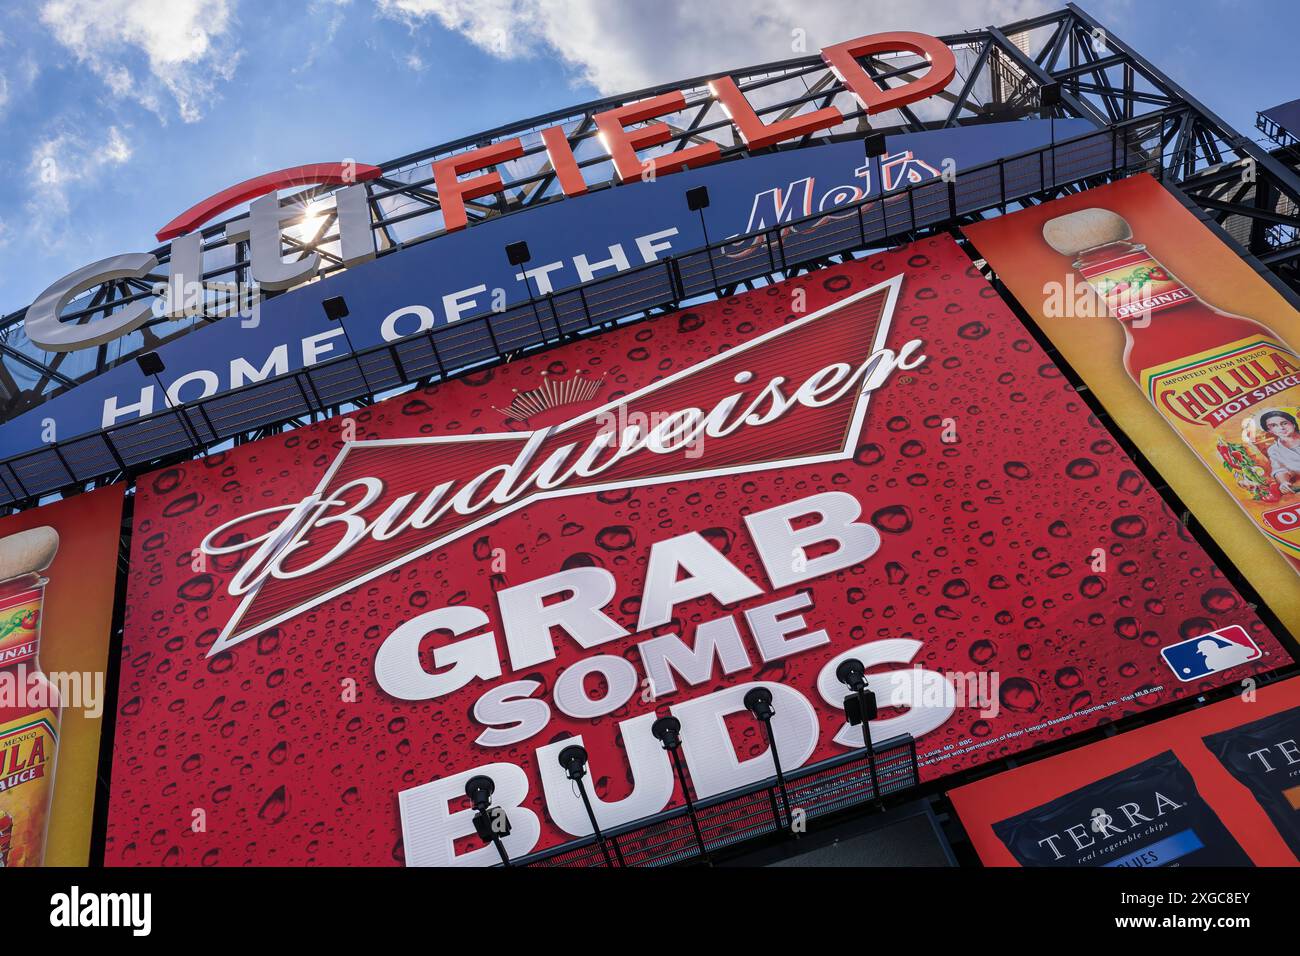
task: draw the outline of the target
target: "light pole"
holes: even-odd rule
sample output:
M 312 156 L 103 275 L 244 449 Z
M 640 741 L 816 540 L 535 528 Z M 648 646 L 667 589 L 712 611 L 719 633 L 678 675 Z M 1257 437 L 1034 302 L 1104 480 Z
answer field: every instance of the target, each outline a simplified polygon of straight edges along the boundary
M 844 711 L 851 726 L 862 725 L 864 744 L 867 752 L 872 788 L 878 805 L 881 801 L 870 727 L 870 721 L 876 719 L 878 712 L 876 697 L 867 684 L 864 665 L 857 658 L 847 658 L 836 667 L 836 679 L 850 688 L 851 692 L 844 700 Z
M 492 843 L 495 847 L 505 868 L 511 866 L 511 862 L 502 842 L 502 838 L 510 835 L 511 830 L 508 818 L 501 808 L 492 808 L 490 804 L 495 788 L 493 779 L 485 775 L 476 775 L 467 781 L 465 789 L 466 795 L 476 812 L 474 818 L 475 831 L 485 844 Z
M 190 422 L 188 417 L 182 409 L 180 403 L 173 404 L 160 377 L 161 373 L 165 371 L 165 365 L 162 359 L 156 352 L 151 351 L 142 353 L 135 358 L 141 372 L 145 375 L 153 378 L 162 395 L 164 406 L 169 409 L 175 409 L 188 439 L 193 442 L 196 449 L 202 444 L 196 431 Z
M 504 248 L 510 266 L 523 266 L 531 261 L 531 252 L 526 241 L 521 240 L 507 244 Z M 532 285 L 532 281 L 527 270 L 520 270 L 524 278 L 532 312 L 542 338 L 543 345 L 546 341 L 546 333 L 538 311 Z M 540 296 L 540 286 L 537 294 Z
M 1056 187 L 1055 140 L 1054 128 L 1056 108 L 1062 103 L 1062 93 L 1061 84 L 1057 81 L 1042 84 L 1040 88 L 1040 108 L 1049 113 L 1050 136 L 1052 164 L 1052 188 Z
M 883 181 L 883 168 L 881 164 L 881 158 L 887 154 L 886 139 L 885 133 L 872 133 L 866 137 L 864 143 L 866 156 L 871 173 L 877 185 L 878 194 L 882 200 L 885 192 L 885 185 Z
M 345 300 L 341 295 L 324 299 L 321 304 L 324 313 L 329 321 L 337 321 L 342 329 L 350 352 L 356 362 L 368 395 L 373 396 L 373 392 L 365 372 L 364 367 L 350 337 L 346 324 L 344 320 L 350 313 Z
M 754 687 L 747 692 L 743 699 L 744 705 L 759 722 L 764 726 L 767 737 L 788 826 L 793 826 L 793 817 L 776 741 L 773 733 L 771 722 L 776 710 L 772 705 L 773 696 L 770 690 L 764 687 Z
M 702 185 L 688 189 L 685 195 L 689 211 L 698 211 L 712 280 L 715 292 L 719 291 L 719 284 L 714 262 L 705 219 L 704 210 L 710 206 L 709 192 L 706 186 Z
M 711 862 L 698 820 L 689 785 L 679 753 L 681 724 L 677 717 L 666 716 L 658 719 L 652 724 L 651 731 L 653 736 L 661 742 L 663 749 L 669 752 L 676 776 L 681 787 L 688 814 L 701 856 L 707 864 Z
M 610 851 L 598 822 L 583 780 L 586 774 L 588 754 L 582 746 L 575 744 L 563 748 L 558 755 L 558 762 L 565 771 L 568 778 L 576 784 L 591 826 L 602 850 L 607 868 L 613 866 Z M 625 866 L 618 844 L 613 842 L 612 848 L 620 866 Z

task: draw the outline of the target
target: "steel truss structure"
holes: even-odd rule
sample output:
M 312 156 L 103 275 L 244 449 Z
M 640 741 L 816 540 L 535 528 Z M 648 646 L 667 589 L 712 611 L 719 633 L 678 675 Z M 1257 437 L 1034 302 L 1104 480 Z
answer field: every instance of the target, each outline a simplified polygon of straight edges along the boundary
M 1008 120 L 1030 115 L 1086 118 L 1097 132 L 958 174 L 955 182 L 928 182 L 837 210 L 844 214 L 800 235 L 797 222 L 754 235 L 754 255 L 724 264 L 713 246 L 549 295 L 545 300 L 448 326 L 98 432 L 0 460 L 0 506 L 19 506 L 46 495 L 128 475 L 227 441 L 252 440 L 412 383 L 427 383 L 619 322 L 672 309 L 699 296 L 720 295 L 1050 198 L 1144 170 L 1159 176 L 1227 230 L 1259 268 L 1300 289 L 1300 178 L 1296 171 L 1229 126 L 1080 8 L 1072 4 L 1052 14 L 942 38 L 955 53 L 959 71 L 947 90 L 918 105 L 868 117 L 816 54 L 729 72 L 767 123 L 835 105 L 845 120 L 831 129 L 762 151 L 812 148 L 877 132 L 905 133 Z M 648 155 L 671 153 L 705 141 L 717 142 L 727 162 L 751 155 L 708 88 L 709 77 L 698 77 L 541 116 L 381 163 L 382 176 L 365 184 L 380 256 L 441 235 L 442 217 L 430 164 L 449 155 L 518 136 L 525 156 L 500 167 L 504 190 L 469 205 L 470 225 L 564 199 L 539 131 L 560 124 L 591 189 L 616 188 L 613 167 L 596 136 L 593 118 L 599 112 L 672 90 L 684 90 L 687 108 L 666 119 L 674 136 Z M 44 353 L 24 338 L 21 311 L 0 320 L 0 419 L 10 417 L 75 384 L 226 313 L 232 284 L 248 285 L 247 244 L 226 245 L 221 223 L 204 228 L 206 314 L 185 320 L 158 319 L 113 344 L 73 353 Z M 342 268 L 329 188 L 304 189 L 288 200 L 303 205 L 302 218 L 283 236 L 285 258 L 320 253 L 324 275 Z M 158 275 L 101 285 L 69 306 L 64 321 L 88 323 L 151 295 L 156 283 L 166 281 L 167 246 L 162 248 Z M 861 64 L 883 87 L 908 82 L 927 67 L 918 57 L 902 54 L 865 58 Z

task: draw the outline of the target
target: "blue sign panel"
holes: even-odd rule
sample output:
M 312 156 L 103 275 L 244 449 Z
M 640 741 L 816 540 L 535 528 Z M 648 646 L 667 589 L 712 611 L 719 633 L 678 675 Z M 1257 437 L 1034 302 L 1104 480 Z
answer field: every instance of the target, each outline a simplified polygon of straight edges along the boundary
M 167 369 L 160 377 L 174 403 L 188 402 L 346 354 L 349 344 L 360 349 L 528 300 L 528 286 L 542 295 L 704 246 L 704 227 L 714 242 L 813 215 L 889 190 L 932 179 L 1046 145 L 1091 131 L 1093 127 L 1083 120 L 1027 120 L 888 137 L 886 155 L 868 163 L 861 141 L 827 144 L 734 161 L 598 191 L 497 218 L 415 245 L 263 302 L 254 318 L 229 317 L 199 328 L 156 349 Z M 0 426 L 0 447 L 5 458 L 37 447 L 53 435 L 60 441 L 166 408 L 158 384 L 131 362 L 116 367 Z M 703 222 L 685 206 L 685 190 L 707 184 L 711 201 Z M 532 255 L 527 276 L 507 262 L 504 246 L 526 240 Z M 323 314 L 322 300 L 342 295 L 350 310 L 346 331 Z

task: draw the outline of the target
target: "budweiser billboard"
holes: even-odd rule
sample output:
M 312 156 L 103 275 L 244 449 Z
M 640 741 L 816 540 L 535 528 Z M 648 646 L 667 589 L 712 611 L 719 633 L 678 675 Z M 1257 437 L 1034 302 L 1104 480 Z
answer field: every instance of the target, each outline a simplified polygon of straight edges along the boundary
M 515 857 L 589 833 L 587 817 L 556 756 L 574 741 L 589 750 L 597 818 L 605 828 L 659 812 L 682 797 L 650 723 L 668 712 L 681 719 L 684 758 L 696 794 L 714 795 L 770 775 L 771 758 L 741 699 L 757 683 L 772 689 L 782 763 L 798 767 L 860 746 L 860 731 L 846 725 L 836 665 L 859 657 L 882 706 L 874 737 L 913 734 L 925 776 L 936 777 L 1290 661 L 1290 655 L 1179 524 L 951 240 L 941 237 L 692 310 L 650 320 L 398 397 L 369 409 L 149 475 L 139 481 L 106 859 L 111 863 L 492 864 L 497 855 L 475 836 L 464 783 L 478 772 L 491 776 L 513 829 L 504 846 Z

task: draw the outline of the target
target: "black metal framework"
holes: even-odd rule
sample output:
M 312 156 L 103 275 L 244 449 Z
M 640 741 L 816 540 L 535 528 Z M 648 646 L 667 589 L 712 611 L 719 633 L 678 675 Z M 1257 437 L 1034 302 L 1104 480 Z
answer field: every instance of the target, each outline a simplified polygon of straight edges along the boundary
M 797 222 L 755 237 L 751 256 L 738 259 L 715 245 L 525 304 L 185 406 L 0 462 L 0 507 L 121 475 L 227 440 L 247 440 L 412 382 L 426 382 L 700 296 L 730 291 L 993 213 L 1035 203 L 1143 169 L 1178 187 L 1266 267 L 1300 290 L 1300 174 L 1224 122 L 1073 3 L 1051 14 L 945 37 L 960 66 L 951 87 L 926 103 L 867 118 L 816 54 L 730 72 L 765 121 L 798 115 L 834 104 L 846 117 L 837 127 L 774 149 L 798 149 L 879 132 L 908 132 L 1039 115 L 1085 117 L 1098 132 L 975 169 L 959 171 L 955 182 L 929 182 L 849 208 L 821 230 Z M 707 140 L 719 143 L 726 162 L 749 155 L 701 77 L 551 113 L 389 161 L 381 177 L 366 184 L 380 256 L 440 234 L 441 215 L 429 164 L 438 158 L 519 135 L 526 154 L 501 168 L 505 189 L 470 206 L 471 223 L 521 212 L 537 204 L 563 200 L 540 139 L 540 130 L 560 123 L 590 184 L 612 184 L 612 168 L 595 135 L 595 113 L 664 91 L 684 90 L 688 108 L 667 119 L 674 137 L 653 153 L 670 153 Z M 222 283 L 247 283 L 247 247 L 221 245 L 222 223 L 204 229 L 211 315 L 182 321 L 157 320 L 120 341 L 85 353 L 45 354 L 21 334 L 22 311 L 0 320 L 0 418 L 6 418 L 207 320 L 230 304 Z M 300 230 L 285 237 L 286 256 L 320 253 L 327 272 L 342 269 L 328 188 L 309 188 L 295 195 L 305 214 Z M 102 286 L 69 307 L 65 321 L 90 321 L 149 295 L 159 275 Z M 912 55 L 865 58 L 864 66 L 884 85 L 911 80 L 924 64 Z
M 776 776 L 736 790 L 694 802 L 695 822 L 683 805 L 603 832 L 603 841 L 594 834 L 511 862 L 517 866 L 554 867 L 656 867 L 700 861 L 704 856 L 757 839 L 791 831 L 797 813 L 805 823 L 842 810 L 863 806 L 908 790 L 920 783 L 915 740 L 909 735 L 899 735 L 874 747 L 874 764 L 865 748 L 834 757 L 784 774 L 790 809 L 786 810 Z

